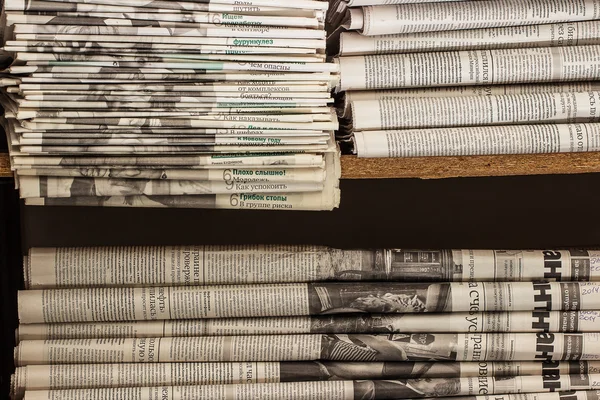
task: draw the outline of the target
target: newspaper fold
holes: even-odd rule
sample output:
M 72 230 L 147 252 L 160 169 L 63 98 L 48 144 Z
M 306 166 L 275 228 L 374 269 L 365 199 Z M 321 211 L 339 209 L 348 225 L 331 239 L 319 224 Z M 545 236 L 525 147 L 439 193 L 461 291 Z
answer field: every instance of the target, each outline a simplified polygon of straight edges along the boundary
M 388 313 L 393 314 L 437 312 L 522 311 L 585 311 L 600 310 L 600 283 L 592 282 L 509 282 L 421 283 L 362 282 L 358 283 L 313 283 L 212 286 L 86 288 L 72 289 L 24 290 L 18 293 L 18 311 L 20 324 L 39 323 L 157 320 L 245 317 L 290 316 L 350 313 Z M 188 306 L 193 303 L 194 309 Z
M 561 22 L 595 20 L 600 19 L 600 10 L 598 0 L 571 0 L 567 3 L 562 0 L 495 0 L 491 1 L 463 1 L 451 2 L 447 1 L 410 4 L 369 6 L 350 9 L 350 20 L 346 28 L 358 30 L 365 35 L 379 35 L 401 33 L 440 31 L 451 30 L 539 24 Z
M 359 157 L 401 157 L 503 154 L 528 154 L 574 152 L 591 152 L 600 150 L 600 124 L 557 124 L 455 127 L 428 129 L 388 130 L 353 132 L 354 150 Z
M 587 81 L 596 80 L 600 66 L 600 45 L 591 46 L 552 47 L 523 49 L 509 49 L 403 54 L 392 54 L 340 57 L 336 59 L 340 66 L 340 80 L 337 91 L 383 89 L 440 86 L 453 86 L 540 82 Z M 398 74 L 394 71 L 405 71 Z
M 251 385 L 234 384 L 230 385 L 166 387 L 86 389 L 38 391 L 25 391 L 25 399 L 72 399 L 79 398 L 94 399 L 120 398 L 154 400 L 159 392 L 161 398 L 186 400 L 205 399 L 272 399 L 277 398 L 295 400 L 306 399 L 309 395 L 314 399 L 350 400 L 367 398 L 376 400 L 418 398 L 434 398 L 448 396 L 473 395 L 501 393 L 519 393 L 553 391 L 589 390 L 599 384 L 600 375 L 579 375 L 554 377 L 549 383 L 547 378 L 530 376 L 513 378 L 445 378 L 394 380 L 374 380 L 290 383 L 262 383 Z
M 600 390 L 592 390 L 590 391 L 571 391 L 557 392 L 513 394 L 493 395 L 464 396 L 445 398 L 445 400 L 453 399 L 454 400 L 598 400 L 600 397 Z
M 304 362 L 243 362 L 221 363 L 152 363 L 108 364 L 31 365 L 17 368 L 11 382 L 13 396 L 22 396 L 25 390 L 45 390 L 112 387 L 177 386 L 228 384 L 246 384 L 315 381 L 332 381 L 364 379 L 369 380 L 381 380 L 482 377 L 486 378 L 554 374 L 568 376 L 585 376 L 598 373 L 598 362 L 593 361 L 549 362 L 393 362 L 340 362 L 320 360 Z
M 343 92 L 343 97 L 338 106 L 338 114 L 342 117 L 349 117 L 351 110 L 351 105 L 353 101 L 415 98 L 426 98 L 476 96 L 508 95 L 566 93 L 600 91 L 600 82 L 575 82 L 559 83 L 508 85 L 490 85 L 437 87 L 410 89 L 372 90 L 367 91 L 361 90 Z
M 520 333 L 504 334 L 496 333 L 444 334 L 415 333 L 409 334 L 364 335 L 358 334 L 237 336 L 215 337 L 108 339 L 41 341 L 21 341 L 14 350 L 16 366 L 58 364 L 189 362 L 276 361 L 306 361 L 317 360 L 374 362 L 381 361 L 557 361 L 599 360 L 600 355 L 598 344 L 600 333 L 580 333 L 576 334 L 556 333 Z
M 367 36 L 354 32 L 342 32 L 340 36 L 340 45 L 339 55 L 385 54 L 398 53 L 479 49 L 544 47 L 590 45 L 600 43 L 600 29 L 597 21 L 586 21 L 539 25 L 533 25 L 435 32 L 429 32 L 372 36 Z M 478 4 L 484 3 L 478 0 Z
M 344 250 L 312 245 L 293 246 L 275 245 L 197 246 L 151 246 L 30 248 L 24 260 L 24 282 L 27 289 L 118 286 L 163 286 L 302 282 L 335 280 L 340 281 L 403 281 L 412 282 L 439 281 L 521 281 L 544 280 L 569 281 L 600 281 L 600 250 L 553 249 L 543 250 L 476 250 L 472 249 L 436 250 L 392 249 Z M 209 174 L 215 172 L 229 181 L 228 174 L 243 178 L 242 170 L 228 168 L 221 170 L 205 170 Z M 274 169 L 270 170 L 274 176 L 278 170 Z M 295 168 L 294 173 L 303 171 Z
M 142 321 L 118 322 L 100 322 L 37 324 L 20 324 L 16 332 L 17 340 L 49 340 L 72 339 L 164 337 L 224 336 L 318 333 L 397 333 L 420 332 L 442 333 L 491 332 L 600 332 L 600 311 L 534 311 L 532 312 L 457 312 L 442 314 L 377 314 L 294 317 L 241 318 L 219 319 Z

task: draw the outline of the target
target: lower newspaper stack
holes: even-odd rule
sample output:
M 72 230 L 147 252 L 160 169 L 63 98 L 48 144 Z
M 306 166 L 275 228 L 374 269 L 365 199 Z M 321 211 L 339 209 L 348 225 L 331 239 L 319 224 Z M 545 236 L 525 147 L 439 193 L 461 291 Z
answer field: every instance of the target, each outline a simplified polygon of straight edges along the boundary
M 16 333 L 15 370 L 11 383 L 13 399 L 40 400 L 198 400 L 288 399 L 293 400 L 364 400 L 438 398 L 481 400 L 598 400 L 600 396 L 600 278 L 598 271 L 599 250 L 342 250 L 316 246 L 187 246 L 64 248 L 32 248 L 24 261 L 26 288 L 18 293 L 19 328 Z

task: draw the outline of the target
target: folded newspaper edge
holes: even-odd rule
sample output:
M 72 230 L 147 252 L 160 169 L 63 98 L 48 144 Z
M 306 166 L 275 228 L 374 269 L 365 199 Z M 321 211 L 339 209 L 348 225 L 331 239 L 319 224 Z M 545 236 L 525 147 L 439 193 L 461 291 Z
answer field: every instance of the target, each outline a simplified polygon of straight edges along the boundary
M 543 362 L 352 362 L 340 362 L 319 360 L 306 362 L 242 362 L 220 363 L 162 363 L 33 365 L 17 368 L 11 378 L 11 392 L 13 396 L 21 396 L 25 390 L 45 390 L 111 387 L 182 386 L 221 384 L 246 384 L 315 381 L 364 380 L 381 380 L 482 377 L 486 379 L 519 376 L 551 376 L 555 386 L 557 376 L 585 377 L 597 373 L 599 366 L 597 361 Z M 107 376 L 113 377 L 109 384 L 102 378 Z
M 295 400 L 305 399 L 308 393 L 318 399 L 348 400 L 364 398 L 377 399 L 390 399 L 392 395 L 402 398 L 433 398 L 450 396 L 539 392 L 557 392 L 579 390 L 590 390 L 599 385 L 600 375 L 578 375 L 576 376 L 561 376 L 548 379 L 541 376 L 524 376 L 516 378 L 482 378 L 478 377 L 393 380 L 330 381 L 314 382 L 260 383 L 249 385 L 240 384 L 168 387 L 75 389 L 67 390 L 37 390 L 25 392 L 25 400 L 63 398 L 61 399 L 82 398 L 93 400 L 113 398 L 148 400 L 153 398 L 152 393 L 162 393 L 161 398 L 172 399 L 204 399 L 225 400 L 233 398 L 241 400 L 263 398 L 271 398 L 275 394 L 280 398 Z
M 346 361 L 547 361 L 571 360 L 592 361 L 600 357 L 599 341 L 600 333 L 469 333 L 439 334 L 423 333 L 401 334 L 369 334 L 284 335 L 198 337 L 160 338 L 107 338 L 70 340 L 22 341 L 14 348 L 15 366 L 59 364 L 189 362 L 285 361 L 311 361 L 315 360 Z
M 326 281 L 405 281 L 409 282 L 446 281 L 528 281 L 539 280 L 562 281 L 600 281 L 600 250 L 556 249 L 533 250 L 417 249 L 368 249 L 345 250 L 313 245 L 292 246 L 288 245 L 241 245 L 236 247 L 195 245 L 191 246 L 137 246 L 64 248 L 31 248 L 23 260 L 25 289 L 44 289 L 77 287 L 134 286 L 160 286 L 271 283 Z M 327 164 L 336 168 L 325 175 L 340 178 L 339 160 Z M 222 176 L 228 173 L 226 169 L 215 171 Z M 128 260 L 121 264 L 120 259 Z

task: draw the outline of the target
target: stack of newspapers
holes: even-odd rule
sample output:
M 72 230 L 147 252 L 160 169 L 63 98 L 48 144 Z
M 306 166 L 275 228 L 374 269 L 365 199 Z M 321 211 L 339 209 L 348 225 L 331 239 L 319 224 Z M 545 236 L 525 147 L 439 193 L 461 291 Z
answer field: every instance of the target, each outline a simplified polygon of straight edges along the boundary
M 332 106 L 331 88 L 337 84 L 337 65 L 326 62 L 324 21 L 329 2 L 318 0 L 281 1 L 274 0 L 151 1 L 147 0 L 5 0 L 3 10 L 4 62 L 9 64 L 2 72 L 0 102 L 5 112 L 1 124 L 8 136 L 11 158 L 21 196 L 27 205 L 61 205 L 326 210 L 339 206 L 339 156 L 334 135 L 339 123 Z
M 252 399 L 329 400 L 436 398 L 464 395 L 473 400 L 598 400 L 600 383 L 600 251 L 564 250 L 340 250 L 315 246 L 205 246 L 77 248 L 32 248 L 24 261 L 26 290 L 18 292 L 19 325 L 15 353 L 16 370 L 12 380 L 12 396 L 28 400 L 111 399 L 144 400 L 248 400 Z
M 330 11 L 328 15 L 328 51 L 340 67 L 340 80 L 336 89 L 340 94 L 338 110 L 341 119 L 339 139 L 361 157 L 399 157 L 572 152 L 600 151 L 600 0 L 476 0 L 471 1 L 387 0 L 330 0 Z

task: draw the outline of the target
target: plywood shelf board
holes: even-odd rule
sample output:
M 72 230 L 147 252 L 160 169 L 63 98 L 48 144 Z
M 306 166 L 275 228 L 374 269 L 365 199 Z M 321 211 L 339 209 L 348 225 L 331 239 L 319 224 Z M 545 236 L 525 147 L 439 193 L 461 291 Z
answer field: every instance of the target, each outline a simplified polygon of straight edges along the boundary
M 380 179 L 403 178 L 437 179 L 459 177 L 503 176 L 529 175 L 593 173 L 600 172 L 600 152 L 572 153 L 529 155 L 466 156 L 462 157 L 428 157 L 406 158 L 358 158 L 354 156 L 342 156 L 341 162 L 342 170 L 342 179 Z M 0 158 L 0 177 L 11 177 L 12 173 L 7 153 L 1 153 Z
M 14 176 L 10 168 L 10 161 L 7 153 L 0 153 L 0 178 L 5 177 L 10 177 Z
M 411 178 L 434 179 L 461 177 L 501 176 L 592 173 L 600 172 L 600 153 L 596 152 L 576 153 L 525 155 L 470 156 L 454 157 L 382 158 L 359 158 L 352 156 L 342 156 L 342 178 L 346 179 L 393 178 Z

